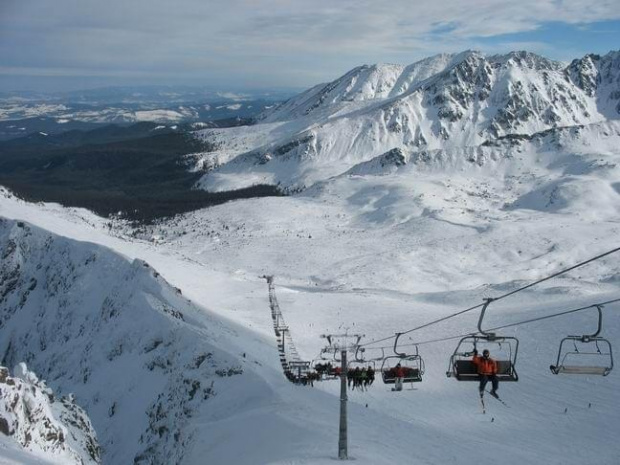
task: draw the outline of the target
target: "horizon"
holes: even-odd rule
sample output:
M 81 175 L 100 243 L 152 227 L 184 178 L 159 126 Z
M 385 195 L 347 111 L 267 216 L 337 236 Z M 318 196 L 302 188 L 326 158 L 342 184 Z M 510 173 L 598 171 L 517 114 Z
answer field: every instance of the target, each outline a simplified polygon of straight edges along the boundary
M 114 0 L 104 4 L 67 0 L 51 3 L 41 0 L 22 2 L 9 0 L 4 3 L 0 20 L 1 42 L 0 91 L 29 91 L 49 92 L 143 85 L 210 87 L 231 89 L 304 88 L 332 80 L 363 63 L 412 63 L 436 54 L 475 50 L 488 54 L 502 54 L 516 50 L 526 50 L 563 63 L 590 53 L 604 54 L 612 49 L 620 32 L 620 11 L 616 0 L 605 0 L 589 5 L 577 1 L 525 0 L 517 4 L 507 4 L 499 0 L 481 0 L 464 4 L 456 0 L 437 2 L 422 0 L 413 8 L 406 0 L 396 0 L 387 5 L 368 0 L 333 2 L 318 0 L 311 5 L 297 1 L 269 0 L 259 3 L 248 0 L 234 0 L 226 2 L 187 0 L 177 4 L 156 0 L 137 0 L 129 4 Z
M 423 57 L 411 63 L 384 62 L 368 63 L 361 63 L 326 81 L 314 83 L 306 87 L 297 87 L 284 85 L 280 86 L 248 87 L 243 88 L 235 86 L 221 86 L 180 83 L 176 84 L 160 83 L 127 83 L 95 85 L 91 87 L 69 88 L 42 90 L 32 88 L 14 89 L 0 89 L 0 94 L 16 94 L 39 93 L 47 96 L 85 92 L 91 92 L 105 90 L 136 89 L 163 89 L 197 91 L 216 94 L 227 93 L 239 93 L 240 97 L 257 98 L 254 94 L 280 93 L 293 95 L 304 91 L 314 86 L 328 83 L 338 79 L 353 69 L 363 66 L 390 65 L 407 66 L 423 60 L 444 54 L 444 52 Z M 513 53 L 526 52 L 567 65 L 574 59 L 578 59 L 590 54 L 604 56 L 611 53 L 620 52 L 620 49 L 610 49 L 604 52 L 588 52 L 581 56 L 575 56 L 568 60 L 557 60 L 538 53 L 527 50 L 512 50 L 501 53 L 486 53 L 479 50 L 468 49 L 458 52 L 448 53 L 453 56 L 470 52 L 479 53 L 487 57 L 496 56 L 503 56 Z M 0 84 L 3 77 L 0 73 Z

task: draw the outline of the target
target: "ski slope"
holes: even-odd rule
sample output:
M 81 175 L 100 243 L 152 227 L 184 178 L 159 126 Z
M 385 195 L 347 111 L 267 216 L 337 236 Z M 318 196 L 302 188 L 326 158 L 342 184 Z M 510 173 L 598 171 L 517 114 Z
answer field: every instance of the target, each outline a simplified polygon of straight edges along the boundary
M 242 183 L 269 182 L 308 187 L 292 196 L 235 201 L 139 228 L 54 204 L 28 204 L 0 190 L 1 305 L 0 346 L 4 364 L 25 362 L 60 395 L 75 393 L 76 403 L 87 411 L 102 446 L 102 463 L 263 464 L 330 464 L 337 458 L 339 382 L 316 383 L 314 388 L 291 385 L 282 374 L 264 275 L 274 275 L 278 302 L 302 359 L 317 358 L 326 341 L 320 335 L 346 332 L 364 334 L 363 343 L 383 339 L 507 293 L 620 245 L 620 124 L 611 117 L 618 53 L 597 60 L 588 56 L 567 68 L 578 94 L 602 112 L 569 121 L 581 106 L 556 108 L 570 125 L 562 128 L 536 123 L 548 113 L 538 103 L 530 123 L 513 122 L 521 132 L 480 142 L 477 128 L 468 129 L 475 141 L 452 122 L 451 141 L 401 149 L 403 134 L 382 118 L 385 99 L 412 100 L 425 81 L 429 99 L 448 91 L 447 109 L 460 110 L 459 95 L 470 88 L 469 65 L 494 78 L 506 108 L 522 108 L 514 99 L 523 93 L 501 77 L 520 70 L 537 82 L 540 69 L 557 72 L 552 85 L 565 82 L 564 67 L 524 53 L 492 58 L 504 71 L 491 73 L 486 59 L 476 54 L 441 56 L 404 68 L 396 66 L 361 67 L 326 86 L 318 86 L 286 103 L 261 125 L 203 132 L 219 149 L 202 157 L 200 169 L 211 169 L 200 185 L 221 190 Z M 475 464 L 616 465 L 620 462 L 619 370 L 606 377 L 552 375 L 550 369 L 563 336 L 594 333 L 598 314 L 593 310 L 508 328 L 502 334 L 519 338 L 518 383 L 502 383 L 499 392 L 507 407 L 488 397 L 483 416 L 475 383 L 461 383 L 444 375 L 458 339 L 443 340 L 475 331 L 479 314 L 474 311 L 401 337 L 404 345 L 417 343 L 426 366 L 424 381 L 395 394 L 378 379 L 368 392 L 349 392 L 349 454 L 358 464 Z M 490 305 L 483 327 L 501 326 L 620 298 L 620 254 L 614 254 Z M 0 463 L 53 461 L 2 437 Z M 602 335 L 617 349 L 620 343 L 620 304 L 605 306 Z M 368 358 L 392 354 L 392 338 L 366 347 Z M 607 80 L 595 89 L 597 66 L 607 69 Z M 372 141 L 366 138 L 377 124 L 381 130 Z M 505 84 L 512 89 L 509 98 L 500 91 Z
M 365 341 L 388 336 L 477 304 L 619 245 L 620 215 L 617 150 L 608 148 L 567 154 L 526 149 L 520 169 L 509 163 L 469 164 L 447 155 L 437 157 L 437 163 L 380 175 L 373 173 L 336 177 L 297 196 L 240 201 L 192 213 L 157 226 L 132 232 L 121 224 L 111 225 L 86 211 L 41 204 L 27 204 L 5 194 L 0 200 L 0 216 L 26 221 L 59 236 L 103 246 L 129 260 L 143 259 L 196 307 L 191 324 L 204 328 L 205 343 L 218 347 L 242 364 L 245 372 L 188 420 L 184 464 L 329 464 L 337 458 L 339 386 L 337 382 L 316 383 L 314 388 L 293 386 L 281 374 L 263 274 L 274 274 L 279 303 L 302 357 L 313 359 L 325 344 L 319 335 L 346 331 L 365 334 Z M 504 334 L 519 337 L 518 383 L 502 384 L 499 393 L 511 408 L 487 398 L 487 414 L 482 416 L 475 383 L 460 383 L 444 375 L 457 341 L 421 345 L 419 350 L 426 363 L 425 381 L 396 394 L 378 380 L 368 393 L 349 392 L 349 454 L 357 463 L 488 464 L 617 464 L 620 457 L 618 392 L 620 381 L 617 369 L 606 378 L 551 375 L 548 366 L 555 361 L 559 342 L 565 335 L 594 332 L 597 313 L 591 311 L 509 329 Z M 620 269 L 617 256 L 611 256 L 490 306 L 485 326 L 496 326 L 620 297 Z M 475 331 L 478 315 L 474 312 L 412 334 L 403 343 L 423 341 Z M 620 305 L 606 306 L 603 333 L 617 348 L 620 338 Z M 105 428 L 107 418 L 96 410 L 90 415 L 95 429 Z M 567 171 L 573 172 L 570 185 L 557 184 Z M 383 352 L 390 354 L 389 340 Z

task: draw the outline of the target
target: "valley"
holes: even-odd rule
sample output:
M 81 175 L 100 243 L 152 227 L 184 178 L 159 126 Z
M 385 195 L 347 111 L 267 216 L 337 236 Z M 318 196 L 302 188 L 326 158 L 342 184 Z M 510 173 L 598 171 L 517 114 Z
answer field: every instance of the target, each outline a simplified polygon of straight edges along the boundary
M 409 65 L 363 66 L 326 85 L 318 85 L 263 114 L 256 124 L 163 134 L 171 145 L 149 138 L 152 165 L 128 164 L 124 150 L 144 139 L 105 141 L 86 159 L 81 145 L 57 147 L 73 165 L 84 161 L 90 170 L 114 147 L 123 146 L 119 174 L 93 175 L 96 190 L 142 182 L 155 192 L 162 183 L 148 174 L 177 175 L 183 191 L 205 196 L 224 195 L 220 203 L 155 212 L 146 220 L 91 211 L 44 194 L 28 203 L 7 184 L 0 192 L 0 297 L 0 352 L 3 366 L 24 362 L 59 395 L 75 394 L 75 402 L 87 412 L 101 447 L 101 463 L 328 464 L 337 459 L 339 382 L 319 381 L 312 387 L 289 383 L 282 371 L 264 276 L 272 276 L 282 314 L 302 360 L 320 361 L 326 334 L 364 334 L 365 355 L 380 369 L 383 358 L 394 353 L 393 335 L 423 326 L 401 337 L 402 349 L 417 345 L 427 367 L 422 381 L 395 393 L 378 378 L 368 390 L 349 391 L 349 457 L 359 464 L 417 463 L 434 464 L 615 464 L 620 454 L 617 368 L 605 376 L 553 375 L 550 370 L 564 336 L 593 334 L 597 323 L 596 304 L 604 301 L 602 334 L 616 350 L 620 339 L 620 255 L 612 254 L 489 305 L 484 328 L 511 325 L 500 334 L 519 339 L 517 383 L 500 383 L 499 393 L 506 406 L 486 396 L 486 414 L 481 413 L 477 385 L 445 377 L 460 335 L 477 332 L 478 310 L 436 324 L 424 325 L 525 286 L 620 246 L 620 123 L 616 109 L 620 79 L 618 53 L 580 58 L 567 65 L 524 52 L 488 57 L 476 52 L 440 55 Z M 17 151 L 1 160 L 17 177 L 35 174 L 49 153 L 34 147 L 32 166 Z M 228 198 L 225 194 L 261 185 L 276 192 Z M 19 454 L 0 442 L 0 458 Z M 580 311 L 544 320 L 538 318 L 583 307 Z M 86 171 L 70 171 L 70 186 Z M 179 152 L 177 136 L 191 148 Z M 173 165 L 182 156 L 188 165 Z M 497 344 L 492 355 L 506 349 Z

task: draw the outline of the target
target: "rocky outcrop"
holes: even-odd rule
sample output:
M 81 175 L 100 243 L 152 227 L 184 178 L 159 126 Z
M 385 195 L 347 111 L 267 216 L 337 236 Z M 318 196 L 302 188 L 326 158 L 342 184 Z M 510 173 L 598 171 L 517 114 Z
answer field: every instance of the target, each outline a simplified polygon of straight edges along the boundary
M 22 363 L 14 369 L 14 376 L 10 376 L 8 368 L 0 367 L 0 433 L 10 437 L 28 451 L 41 453 L 50 459 L 65 464 L 100 464 L 100 449 L 95 432 L 85 411 L 76 404 L 73 396 L 57 398 L 51 389 Z

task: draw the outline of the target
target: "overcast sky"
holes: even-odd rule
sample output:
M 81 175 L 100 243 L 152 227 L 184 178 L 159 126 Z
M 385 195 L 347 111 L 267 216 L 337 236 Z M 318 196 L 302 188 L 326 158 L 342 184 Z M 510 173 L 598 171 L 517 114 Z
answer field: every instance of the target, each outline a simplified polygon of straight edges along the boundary
M 60 90 L 108 85 L 145 84 L 194 85 L 224 88 L 306 87 L 333 79 L 359 64 L 384 62 L 408 64 L 433 54 L 474 49 L 489 53 L 502 53 L 512 50 L 529 50 L 558 60 L 569 60 L 590 52 L 601 53 L 620 48 L 620 0 L 387 0 L 20 0 L 0 0 L 0 90 Z

